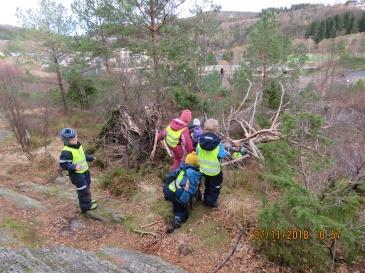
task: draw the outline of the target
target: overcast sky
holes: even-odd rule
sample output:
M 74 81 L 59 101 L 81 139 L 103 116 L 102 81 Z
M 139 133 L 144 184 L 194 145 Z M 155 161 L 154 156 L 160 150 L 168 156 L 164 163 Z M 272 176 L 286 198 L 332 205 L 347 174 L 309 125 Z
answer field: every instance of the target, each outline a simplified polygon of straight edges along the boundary
M 291 6 L 292 4 L 305 3 L 315 3 L 334 4 L 343 3 L 346 1 L 344 0 L 282 0 L 215 0 L 215 3 L 221 5 L 223 11 L 259 11 L 263 8 L 272 7 Z M 0 0 L 0 24 L 19 25 L 15 16 L 16 7 L 23 9 L 36 8 L 39 0 Z M 61 2 L 66 6 L 70 6 L 70 3 L 74 0 L 56 0 L 57 2 Z M 187 2 L 191 4 L 192 0 L 189 0 Z

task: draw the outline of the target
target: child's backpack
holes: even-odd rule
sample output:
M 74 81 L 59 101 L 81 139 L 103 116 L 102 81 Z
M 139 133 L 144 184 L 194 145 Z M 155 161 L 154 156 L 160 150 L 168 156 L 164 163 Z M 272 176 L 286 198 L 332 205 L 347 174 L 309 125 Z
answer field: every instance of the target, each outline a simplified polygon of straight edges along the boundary
M 193 144 L 195 146 L 197 145 L 200 137 L 203 133 L 202 128 L 199 126 L 191 128 L 190 133 Z
M 196 195 L 200 181 L 202 176 L 199 171 L 192 168 L 188 168 L 186 169 L 181 169 L 177 172 L 171 173 L 165 178 L 163 191 L 166 200 L 175 200 L 182 204 L 182 205 L 187 206 L 194 196 Z M 187 183 L 189 183 L 188 187 L 186 189 Z

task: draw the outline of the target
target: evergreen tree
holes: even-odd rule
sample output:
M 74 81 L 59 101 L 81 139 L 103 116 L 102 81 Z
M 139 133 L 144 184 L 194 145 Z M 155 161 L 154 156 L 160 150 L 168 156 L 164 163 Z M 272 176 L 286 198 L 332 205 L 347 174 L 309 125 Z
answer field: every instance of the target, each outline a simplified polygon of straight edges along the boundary
M 345 34 L 348 34 L 356 32 L 357 28 L 356 21 L 354 15 L 350 12 L 346 12 L 343 16 L 344 27 L 345 29 Z
M 309 38 L 310 36 L 314 36 L 315 34 L 317 22 L 312 22 L 309 26 L 305 34 L 305 38 Z
M 330 17 L 326 19 L 326 38 L 332 38 L 336 37 L 336 32 L 335 23 L 333 17 Z
M 337 32 L 341 31 L 343 27 L 343 21 L 341 16 L 339 15 L 335 15 L 337 16 L 334 16 L 335 27 Z
M 50 70 L 56 73 L 57 83 L 61 94 L 64 110 L 64 112 L 68 110 L 66 99 L 66 92 L 63 80 L 66 58 L 70 54 L 69 47 L 70 38 L 74 31 L 75 25 L 72 16 L 68 15 L 67 9 L 63 5 L 58 3 L 53 0 L 40 0 L 38 9 L 24 11 L 17 7 L 17 16 L 23 26 L 27 29 L 27 33 L 33 36 L 32 38 L 42 44 L 42 46 L 33 48 L 28 44 L 26 51 L 29 55 L 30 58 L 50 68 Z
M 107 71 L 110 72 L 108 60 L 111 56 L 112 52 L 111 45 L 108 46 L 107 39 L 115 31 L 116 25 L 120 24 L 122 25 L 125 21 L 125 15 L 128 9 L 128 5 L 124 6 L 118 3 L 114 0 L 74 0 L 71 6 L 73 11 L 76 15 L 81 28 L 86 31 L 86 35 L 78 39 L 77 47 L 76 51 L 84 53 L 87 55 L 91 52 L 93 57 L 98 57 L 102 58 Z
M 246 51 L 246 57 L 252 67 L 260 68 L 262 72 L 262 82 L 265 87 L 268 76 L 270 72 L 269 67 L 274 65 L 278 66 L 287 62 L 292 49 L 292 45 L 290 40 L 279 32 L 277 17 L 275 13 L 269 12 L 262 17 L 249 31 L 249 44 Z
M 360 32 L 365 32 L 365 12 L 363 12 L 358 22 L 359 33 Z
M 326 37 L 326 25 L 325 21 L 321 21 L 319 24 L 317 35 L 315 37 L 315 42 L 318 43 Z

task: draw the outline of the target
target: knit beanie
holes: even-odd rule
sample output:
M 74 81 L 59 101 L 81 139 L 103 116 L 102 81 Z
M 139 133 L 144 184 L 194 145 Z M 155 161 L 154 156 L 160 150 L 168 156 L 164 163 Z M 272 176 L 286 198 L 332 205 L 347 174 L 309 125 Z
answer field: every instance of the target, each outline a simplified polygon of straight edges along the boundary
M 200 120 L 198 119 L 194 119 L 193 122 L 193 126 L 200 126 L 201 124 Z
M 186 123 L 190 123 L 191 119 L 192 119 L 192 115 L 191 111 L 186 109 L 187 110 L 183 110 L 180 117 L 180 120 Z
M 189 165 L 199 166 L 198 165 L 197 156 L 195 152 L 192 152 L 188 154 L 185 159 L 185 163 Z
M 76 137 L 77 134 L 75 130 L 71 128 L 63 128 L 60 133 L 60 136 L 62 140 L 64 143 L 68 143 L 69 141 L 70 140 Z

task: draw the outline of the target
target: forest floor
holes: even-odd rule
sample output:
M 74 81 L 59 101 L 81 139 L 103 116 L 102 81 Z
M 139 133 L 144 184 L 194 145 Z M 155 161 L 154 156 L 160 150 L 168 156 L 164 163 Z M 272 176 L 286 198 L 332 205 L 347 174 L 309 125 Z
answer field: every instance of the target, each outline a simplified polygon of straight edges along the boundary
M 192 273 L 211 272 L 224 260 L 236 244 L 237 248 L 231 259 L 218 272 L 295 272 L 291 269 L 283 267 L 270 262 L 254 248 L 250 234 L 255 225 L 257 210 L 261 205 L 261 201 L 249 186 L 243 182 L 243 188 L 237 187 L 233 190 L 227 187 L 223 190 L 219 208 L 215 209 L 206 208 L 200 203 L 195 203 L 188 222 L 180 229 L 171 234 L 166 234 L 165 229 L 172 216 L 171 204 L 164 200 L 161 190 L 161 180 L 154 174 L 147 174 L 140 180 L 137 192 L 129 196 L 116 197 L 103 190 L 100 185 L 102 173 L 91 165 L 93 198 L 98 200 L 100 207 L 90 214 L 82 215 L 79 210 L 74 187 L 66 176 L 58 171 L 58 156 L 63 144 L 56 137 L 47 148 L 52 157 L 45 157 L 43 149 L 39 149 L 31 161 L 20 151 L 4 122 L 0 120 L 0 155 L 0 230 L 9 237 L 0 240 L 0 247 L 47 247 L 55 245 L 63 245 L 96 252 L 103 247 L 114 247 L 137 250 L 147 254 L 153 254 Z M 362 272 L 358 270 L 350 270 L 341 265 L 336 272 Z M 242 228 L 245 232 L 238 244 L 237 235 Z M 233 177 L 229 175 L 227 185 Z M 140 231 L 147 232 L 143 235 Z
M 181 229 L 170 235 L 165 234 L 165 230 L 172 213 L 170 204 L 163 199 L 160 180 L 152 174 L 146 176 L 144 180 L 140 181 L 137 193 L 128 197 L 113 197 L 107 192 L 101 189 L 99 179 L 100 175 L 97 171 L 93 172 L 92 191 L 93 197 L 99 201 L 99 208 L 95 211 L 96 215 L 82 215 L 78 207 L 75 190 L 68 177 L 59 175 L 57 169 L 58 154 L 63 145 L 56 139 L 47 147 L 53 159 L 44 156 L 41 148 L 31 162 L 19 149 L 12 136 L 7 130 L 5 123 L 1 121 L 0 160 L 0 228 L 12 234 L 9 240 L 0 240 L 0 246 L 15 247 L 45 247 L 55 245 L 64 245 L 86 250 L 95 251 L 104 246 L 111 246 L 138 250 L 148 254 L 156 255 L 191 272 L 212 272 L 224 259 L 237 240 L 237 229 L 224 222 L 233 214 L 238 206 L 251 220 L 258 201 L 251 194 L 232 193 L 229 198 L 222 198 L 220 208 L 212 210 L 204 207 L 199 203 L 195 204 L 188 221 Z M 219 272 L 290 272 L 290 270 L 278 266 L 268 261 L 254 250 L 250 241 L 250 229 L 243 235 L 233 257 Z M 136 230 L 146 231 L 152 233 L 143 235 Z M 103 221 L 97 220 L 99 214 Z M 107 221 L 111 217 L 116 221 Z M 120 221 L 114 219 L 119 216 Z

